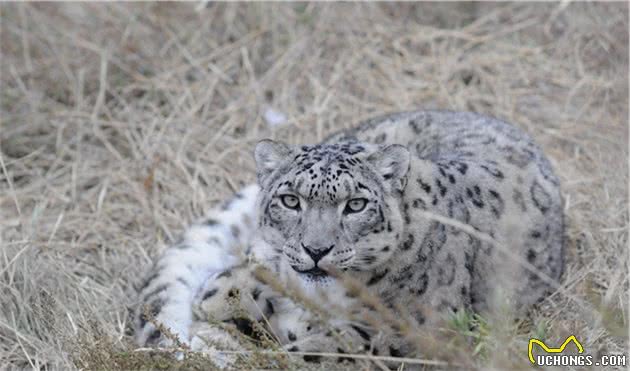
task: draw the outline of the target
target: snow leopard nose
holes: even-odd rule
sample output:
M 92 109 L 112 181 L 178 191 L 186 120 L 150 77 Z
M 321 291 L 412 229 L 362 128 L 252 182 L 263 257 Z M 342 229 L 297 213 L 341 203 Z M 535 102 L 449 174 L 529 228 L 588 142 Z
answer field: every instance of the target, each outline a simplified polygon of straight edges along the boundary
M 301 244 L 306 253 L 311 257 L 315 264 L 315 265 L 325 256 L 333 249 L 335 245 L 334 244 L 327 248 L 321 249 L 315 249 L 310 246 L 307 246 L 302 243 L 303 244 Z

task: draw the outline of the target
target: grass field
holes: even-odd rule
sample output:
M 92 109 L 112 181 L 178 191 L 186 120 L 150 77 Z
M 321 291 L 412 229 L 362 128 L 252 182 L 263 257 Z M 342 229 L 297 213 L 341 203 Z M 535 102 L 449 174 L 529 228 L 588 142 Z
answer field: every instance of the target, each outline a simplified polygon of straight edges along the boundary
M 0 211 L 0 369 L 25 368 L 47 369 L 210 368 L 208 360 L 192 357 L 185 362 L 173 362 L 166 353 L 133 352 L 128 308 L 134 305 L 133 287 L 139 282 L 154 256 L 172 243 L 190 222 L 254 178 L 252 152 L 255 141 L 270 137 L 296 143 L 315 142 L 335 130 L 380 113 L 419 108 L 436 108 L 477 111 L 514 122 L 535 137 L 547 153 L 561 179 L 566 204 L 568 253 L 562 289 L 550 297 L 517 327 L 467 331 L 471 318 L 455 318 L 449 343 L 460 348 L 452 358 L 472 369 L 528 369 L 527 344 L 530 335 L 541 336 L 552 345 L 575 333 L 588 353 L 628 352 L 628 5 L 624 3 L 554 3 L 288 4 L 164 3 L 0 4 L 1 24 Z M 286 124 L 271 126 L 263 119 L 268 108 L 285 114 Z M 364 361 L 363 367 L 378 368 L 378 362 Z

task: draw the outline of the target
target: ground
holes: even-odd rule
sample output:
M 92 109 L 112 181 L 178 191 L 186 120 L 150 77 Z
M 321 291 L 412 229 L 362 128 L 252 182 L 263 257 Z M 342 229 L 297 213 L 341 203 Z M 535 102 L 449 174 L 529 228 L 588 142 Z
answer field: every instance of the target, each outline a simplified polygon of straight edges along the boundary
M 129 334 L 133 291 L 155 255 L 174 242 L 187 225 L 254 177 L 252 151 L 255 141 L 269 137 L 296 143 L 314 143 L 329 133 L 377 114 L 423 107 L 475 111 L 512 121 L 533 135 L 548 154 L 561 180 L 566 203 L 568 255 L 563 287 L 518 324 L 460 314 L 443 333 L 445 353 L 427 354 L 427 358 L 478 368 L 528 368 L 527 340 L 534 335 L 554 345 L 574 333 L 589 354 L 628 351 L 628 4 L 622 3 L 536 4 L 496 3 L 344 4 L 228 4 L 222 3 L 2 4 L 0 158 L 0 368 L 75 369 L 163 368 L 208 369 L 210 360 L 190 355 L 185 362 L 174 361 L 170 354 L 136 350 Z M 274 344 L 258 344 L 254 354 L 242 354 L 245 366 L 301 368 L 303 364 L 296 358 L 259 353 L 274 350 Z M 364 355 L 364 366 L 379 367 L 379 359 Z

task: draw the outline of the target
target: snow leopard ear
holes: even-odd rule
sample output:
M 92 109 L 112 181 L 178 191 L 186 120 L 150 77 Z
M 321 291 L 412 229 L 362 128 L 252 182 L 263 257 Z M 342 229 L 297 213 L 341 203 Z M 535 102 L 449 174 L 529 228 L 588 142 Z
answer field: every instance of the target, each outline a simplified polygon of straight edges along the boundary
M 395 144 L 378 150 L 369 156 L 368 160 L 375 168 L 378 173 L 383 177 L 385 181 L 390 183 L 393 189 L 401 191 L 406 187 L 406 176 L 409 169 L 410 161 L 410 154 L 407 148 L 401 145 Z
M 291 149 L 287 144 L 280 142 L 276 142 L 269 139 L 265 139 L 258 142 L 255 148 L 254 154 L 256 165 L 257 176 L 259 185 L 262 185 L 267 177 L 275 170 L 279 168 L 282 164 L 290 158 Z

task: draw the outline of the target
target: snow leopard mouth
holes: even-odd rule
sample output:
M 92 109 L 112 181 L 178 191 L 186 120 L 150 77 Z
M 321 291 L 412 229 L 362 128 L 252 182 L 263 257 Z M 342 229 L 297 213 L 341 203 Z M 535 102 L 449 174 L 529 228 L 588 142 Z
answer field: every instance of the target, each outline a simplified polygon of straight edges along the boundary
M 295 271 L 312 279 L 315 280 L 321 279 L 329 276 L 329 274 L 328 273 L 317 266 L 315 266 L 309 269 L 305 270 L 300 270 L 297 268 L 292 266 L 292 267 Z

